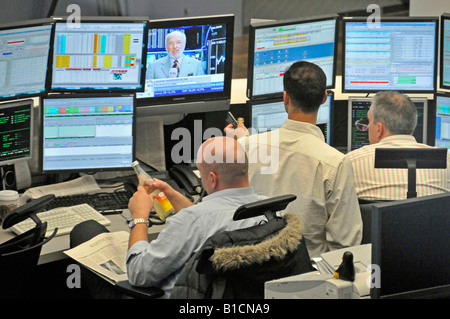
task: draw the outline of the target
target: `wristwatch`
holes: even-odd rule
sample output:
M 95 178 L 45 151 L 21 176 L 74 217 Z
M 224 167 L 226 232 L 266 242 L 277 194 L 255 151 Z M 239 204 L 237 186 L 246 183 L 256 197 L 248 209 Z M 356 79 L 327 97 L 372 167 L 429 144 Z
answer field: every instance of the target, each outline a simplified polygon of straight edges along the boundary
M 139 224 L 146 224 L 148 228 L 149 227 L 149 223 L 148 219 L 140 218 L 134 218 L 136 219 L 132 219 L 129 224 L 129 227 L 132 228 L 136 225 Z

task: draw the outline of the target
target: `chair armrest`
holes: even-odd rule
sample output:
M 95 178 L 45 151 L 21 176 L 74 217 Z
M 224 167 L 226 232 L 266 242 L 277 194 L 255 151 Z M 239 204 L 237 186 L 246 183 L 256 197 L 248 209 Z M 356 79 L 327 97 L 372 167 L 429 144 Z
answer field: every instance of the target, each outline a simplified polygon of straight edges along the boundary
M 164 291 L 161 288 L 152 286 L 150 287 L 140 287 L 132 286 L 127 279 L 126 281 L 121 281 L 116 283 L 115 286 L 118 290 L 119 291 L 134 298 L 143 299 L 153 299 L 161 297 L 164 295 Z

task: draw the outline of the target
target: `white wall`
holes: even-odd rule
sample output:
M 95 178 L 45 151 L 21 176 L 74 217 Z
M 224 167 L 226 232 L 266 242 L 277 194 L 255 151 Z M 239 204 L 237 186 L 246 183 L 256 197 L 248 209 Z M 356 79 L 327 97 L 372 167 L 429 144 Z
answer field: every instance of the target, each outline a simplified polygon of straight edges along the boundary
M 443 13 L 450 13 L 450 0 L 410 0 L 410 16 L 439 16 Z

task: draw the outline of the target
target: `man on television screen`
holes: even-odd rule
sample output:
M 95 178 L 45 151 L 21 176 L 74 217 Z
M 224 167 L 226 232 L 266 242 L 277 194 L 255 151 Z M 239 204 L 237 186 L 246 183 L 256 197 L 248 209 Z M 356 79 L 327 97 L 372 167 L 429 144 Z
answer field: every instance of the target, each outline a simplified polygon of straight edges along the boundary
M 183 54 L 186 44 L 186 35 L 182 32 L 178 31 L 174 31 L 167 34 L 165 41 L 165 47 L 168 54 L 164 57 L 156 60 L 150 63 L 147 72 L 147 79 L 156 79 L 171 78 L 191 76 L 201 75 L 205 74 L 201 61 Z

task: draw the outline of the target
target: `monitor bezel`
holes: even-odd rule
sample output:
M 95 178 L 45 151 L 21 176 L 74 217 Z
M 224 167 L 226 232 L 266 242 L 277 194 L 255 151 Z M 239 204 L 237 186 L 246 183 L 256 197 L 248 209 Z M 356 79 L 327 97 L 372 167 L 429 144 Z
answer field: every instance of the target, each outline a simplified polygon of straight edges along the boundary
M 445 13 L 440 16 L 440 34 L 439 38 L 440 42 L 439 57 L 439 71 L 440 69 L 439 78 L 439 87 L 442 89 L 450 89 L 450 84 L 444 84 L 443 72 L 444 68 L 444 44 L 443 46 L 444 40 L 444 20 L 446 20 L 450 22 L 450 13 Z M 449 76 L 450 78 L 450 73 Z
M 42 96 L 48 93 L 50 89 L 51 82 L 51 78 L 49 72 L 51 68 L 53 52 L 53 41 L 55 28 L 54 24 L 54 20 L 52 18 L 28 20 L 17 22 L 4 23 L 0 25 L 0 31 L 11 29 L 18 29 L 43 26 L 50 25 L 51 28 L 48 53 L 46 70 L 45 75 L 44 91 L 40 92 L 29 93 L 17 94 L 10 96 L 0 96 L 0 102 L 6 101 L 10 101 L 29 98 Z
M 384 214 L 400 214 L 399 210 L 402 208 L 407 211 L 403 213 L 409 214 L 408 208 L 417 203 L 420 203 L 423 212 L 432 213 L 432 212 L 422 208 L 428 207 L 431 202 L 439 203 L 443 208 L 448 201 L 448 193 L 439 193 L 441 194 L 429 195 L 424 197 L 407 199 L 403 200 L 384 203 L 375 203 L 372 212 L 372 251 L 371 255 L 372 263 L 380 267 L 381 274 L 379 274 L 380 286 L 375 285 L 370 288 L 370 295 L 372 299 L 387 298 L 410 298 L 413 296 L 417 296 L 421 298 L 428 296 L 443 296 L 448 297 L 450 293 L 450 284 L 444 284 L 437 286 L 420 288 L 416 290 L 386 293 L 381 290 L 383 286 L 382 277 L 383 269 L 381 268 L 383 264 L 383 259 L 382 250 L 386 248 L 383 239 L 381 225 Z M 408 268 L 403 270 L 408 273 Z M 404 229 L 408 229 L 410 227 L 404 227 Z M 413 267 L 416 265 L 411 265 L 409 266 Z
M 337 53 L 339 29 L 339 23 L 340 17 L 336 14 L 332 14 L 330 15 L 325 15 L 293 19 L 271 21 L 259 21 L 249 24 L 248 66 L 247 71 L 247 88 L 246 93 L 248 98 L 252 100 L 275 98 L 279 97 L 283 95 L 283 91 L 275 93 L 256 95 L 253 94 L 253 81 L 254 65 L 255 43 L 255 34 L 256 30 L 272 27 L 279 27 L 288 25 L 312 23 L 321 21 L 334 20 L 335 22 L 335 29 L 333 66 L 331 84 L 326 86 L 326 89 L 331 89 L 335 88 L 336 82 L 337 58 Z
M 163 29 L 199 25 L 222 24 L 226 25 L 226 36 L 224 84 L 224 91 L 205 93 L 198 93 L 158 97 L 154 97 L 136 98 L 138 110 L 146 115 L 166 115 L 207 112 L 228 109 L 231 96 L 232 73 L 233 63 L 234 25 L 235 17 L 233 13 L 232 14 L 216 15 L 205 16 L 187 17 L 172 19 L 162 19 L 150 20 L 147 26 L 148 30 L 153 29 Z M 206 105 L 205 102 L 215 103 L 218 105 Z
M 5 160 L 0 160 L 0 166 L 11 165 L 20 162 L 34 160 L 34 143 L 33 139 L 34 133 L 34 123 L 35 119 L 34 110 L 34 103 L 33 99 L 20 99 L 22 100 L 4 101 L 0 102 L 0 112 L 4 108 L 25 105 L 30 105 L 30 127 L 29 146 L 30 150 L 29 152 L 29 156 L 22 157 Z
M 346 50 L 345 39 L 347 27 L 347 23 L 354 22 L 367 22 L 367 18 L 363 17 L 343 17 L 342 21 L 343 27 L 342 53 L 341 70 L 341 82 L 342 93 L 374 93 L 385 90 L 393 90 L 405 93 L 418 93 L 431 94 L 437 91 L 437 78 L 438 66 L 439 62 L 438 59 L 439 23 L 439 17 L 380 17 L 380 22 L 435 22 L 435 46 L 433 86 L 433 89 L 425 90 L 412 90 L 408 89 L 404 90 L 386 88 L 366 89 L 348 89 L 345 85 L 346 58 L 345 54 Z
M 437 145 L 436 144 L 436 128 L 437 110 L 437 101 L 438 97 L 448 98 L 450 101 L 450 92 L 438 91 L 434 94 L 434 114 L 432 115 L 433 121 L 433 128 L 434 130 L 432 139 L 433 143 L 433 146 Z
M 53 50 L 52 52 L 48 76 L 50 84 L 49 85 L 49 93 L 66 93 L 89 94 L 105 93 L 109 94 L 116 93 L 128 93 L 143 92 L 145 87 L 146 60 L 147 42 L 143 40 L 142 49 L 142 54 L 140 76 L 140 88 L 122 88 L 118 87 L 104 88 L 87 87 L 79 88 L 65 88 L 61 87 L 53 88 L 53 70 L 54 66 L 53 63 L 55 51 Z M 143 39 L 147 38 L 148 25 L 149 17 L 135 17 L 113 16 L 103 17 L 81 16 L 79 23 L 128 23 L 145 24 L 143 28 Z M 56 29 L 58 24 L 69 22 L 69 17 L 52 17 L 54 21 L 54 30 L 52 42 L 53 46 L 56 35 Z
M 40 116 L 41 122 L 39 136 L 39 171 L 44 174 L 72 173 L 81 172 L 91 173 L 109 171 L 122 171 L 132 169 L 131 162 L 129 167 L 115 167 L 95 168 L 91 169 L 87 168 L 75 169 L 52 169 L 44 170 L 43 160 L 44 150 L 44 100 L 64 99 L 83 98 L 103 98 L 126 97 L 133 97 L 133 111 L 132 134 L 133 139 L 132 144 L 132 162 L 136 160 L 136 128 L 137 124 L 136 115 L 137 110 L 135 94 L 122 92 L 123 93 L 97 94 L 51 94 L 40 98 Z
M 352 101 L 356 101 L 371 102 L 373 99 L 373 97 L 349 97 L 347 106 L 348 108 L 347 132 L 347 152 L 354 151 L 351 149 L 352 133 L 352 129 L 353 125 L 352 120 Z M 422 144 L 427 144 L 428 138 L 428 115 L 429 103 L 427 98 L 423 97 L 409 97 L 413 103 L 418 102 L 422 102 L 424 106 L 423 111 L 423 121 Z

